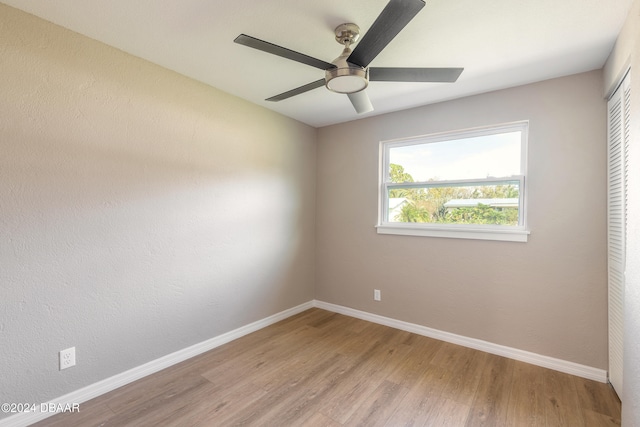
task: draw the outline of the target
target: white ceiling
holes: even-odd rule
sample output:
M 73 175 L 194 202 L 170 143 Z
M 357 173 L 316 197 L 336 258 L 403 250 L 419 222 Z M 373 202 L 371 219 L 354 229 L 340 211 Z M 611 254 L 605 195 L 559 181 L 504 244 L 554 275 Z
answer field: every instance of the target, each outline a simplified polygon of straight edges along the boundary
M 364 34 L 389 0 L 173 0 L 54 0 L 0 0 L 5 3 L 260 105 L 316 127 L 361 118 L 354 111 L 347 97 L 320 88 L 277 103 L 267 102 L 263 99 L 324 77 L 323 71 L 233 43 L 235 36 L 244 33 L 329 62 L 341 54 L 342 46 L 335 41 L 333 29 L 341 23 L 355 22 Z M 465 67 L 457 83 L 449 84 L 371 82 L 367 90 L 375 110 L 368 116 L 600 68 L 604 64 L 633 0 L 427 0 L 427 4 L 422 10 L 370 65 L 378 67 Z

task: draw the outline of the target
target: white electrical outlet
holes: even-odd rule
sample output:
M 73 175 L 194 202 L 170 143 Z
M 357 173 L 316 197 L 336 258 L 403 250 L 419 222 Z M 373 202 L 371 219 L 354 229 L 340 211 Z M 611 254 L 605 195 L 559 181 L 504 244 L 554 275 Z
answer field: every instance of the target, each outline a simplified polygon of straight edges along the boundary
M 76 365 L 75 347 L 70 348 L 66 349 L 59 352 L 59 369 L 62 370 Z
M 375 291 L 374 289 L 374 300 L 377 301 L 381 301 L 381 291 L 376 289 Z

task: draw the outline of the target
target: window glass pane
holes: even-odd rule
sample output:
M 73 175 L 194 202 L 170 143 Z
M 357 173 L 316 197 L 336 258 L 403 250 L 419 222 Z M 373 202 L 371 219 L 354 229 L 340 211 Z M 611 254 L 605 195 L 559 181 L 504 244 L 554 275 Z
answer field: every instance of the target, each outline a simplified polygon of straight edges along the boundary
M 457 186 L 432 184 L 428 186 L 415 188 L 395 188 L 389 185 L 388 196 L 388 221 L 398 223 L 462 224 L 476 224 L 518 226 L 520 209 L 519 210 L 520 181 L 506 181 L 498 185 L 473 185 Z
M 390 182 L 419 182 L 445 180 L 480 179 L 491 177 L 508 177 L 521 174 L 521 130 L 493 135 L 487 135 L 436 142 L 393 147 L 389 148 Z M 402 170 L 400 175 L 398 165 Z

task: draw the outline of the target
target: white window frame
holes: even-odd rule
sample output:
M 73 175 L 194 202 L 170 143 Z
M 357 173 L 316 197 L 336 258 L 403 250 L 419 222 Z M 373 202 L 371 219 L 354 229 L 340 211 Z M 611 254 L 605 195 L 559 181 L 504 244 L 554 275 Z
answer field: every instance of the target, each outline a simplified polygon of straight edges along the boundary
M 519 242 L 527 242 L 530 232 L 527 227 L 527 195 L 526 186 L 527 163 L 528 121 L 515 122 L 477 128 L 383 141 L 380 142 L 379 191 L 379 209 L 377 229 L 377 234 L 387 234 L 451 238 L 492 240 Z M 462 180 L 449 180 L 422 182 L 400 183 L 391 183 L 389 173 L 390 169 L 389 152 L 393 148 L 411 145 L 418 145 L 512 132 L 520 131 L 522 136 L 521 145 L 520 166 L 521 174 L 517 176 Z M 449 224 L 407 223 L 389 222 L 388 217 L 388 195 L 390 189 L 405 188 L 426 188 L 444 186 L 486 185 L 502 184 L 509 182 L 517 182 L 519 186 L 519 221 L 518 226 L 473 224 Z

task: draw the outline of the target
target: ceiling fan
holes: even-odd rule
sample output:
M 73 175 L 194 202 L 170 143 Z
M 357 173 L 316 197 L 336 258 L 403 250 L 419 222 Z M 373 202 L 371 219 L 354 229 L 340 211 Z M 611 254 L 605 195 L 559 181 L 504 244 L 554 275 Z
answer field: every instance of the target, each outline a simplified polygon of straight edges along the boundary
M 407 82 L 455 82 L 464 68 L 390 68 L 368 67 L 371 62 L 390 42 L 417 14 L 425 5 L 424 0 L 391 0 L 352 52 L 351 47 L 359 38 L 359 27 L 352 23 L 341 24 L 335 30 L 336 41 L 345 46 L 342 54 L 331 63 L 243 34 L 239 35 L 233 42 L 308 65 L 325 71 L 325 77 L 318 80 L 266 99 L 276 102 L 298 95 L 322 86 L 334 92 L 347 94 L 356 112 L 360 114 L 372 111 L 373 107 L 365 90 L 370 81 Z

